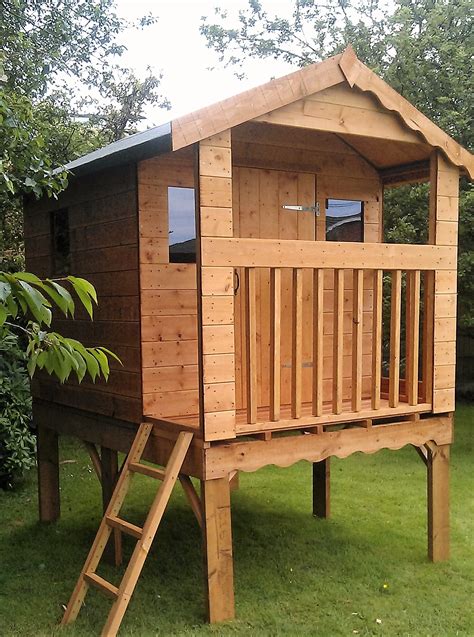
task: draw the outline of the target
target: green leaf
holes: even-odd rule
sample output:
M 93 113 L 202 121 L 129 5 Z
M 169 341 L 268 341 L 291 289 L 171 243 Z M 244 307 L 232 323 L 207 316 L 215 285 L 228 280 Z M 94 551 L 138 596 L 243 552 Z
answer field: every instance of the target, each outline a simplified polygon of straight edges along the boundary
M 105 347 L 101 346 L 100 347 L 96 348 L 101 350 L 115 359 L 119 364 L 123 366 L 123 364 L 120 358 L 112 351 Z
M 46 279 L 47 282 L 53 286 L 57 293 L 64 299 L 67 304 L 68 309 L 72 316 L 74 316 L 75 306 L 74 300 L 68 290 L 56 282 L 50 279 Z
M 89 295 L 79 286 L 76 286 L 73 281 L 72 283 L 75 291 L 78 296 L 91 319 L 93 318 L 93 309 L 91 299 Z
M 100 370 L 98 362 L 94 356 L 90 352 L 86 350 L 83 354 L 87 366 L 87 370 L 93 382 L 95 382 L 96 377 L 100 374 Z
M 4 323 L 7 318 L 8 314 L 7 310 L 4 305 L 0 304 L 0 327 L 3 326 Z
M 16 279 L 28 282 L 30 283 L 41 284 L 42 282 L 40 278 L 32 273 L 26 272 L 16 272 L 14 275 Z
M 76 289 L 78 288 L 82 290 L 92 298 L 97 305 L 97 294 L 95 289 L 93 285 L 88 281 L 82 278 L 72 276 L 68 276 L 67 279 L 70 280 Z
M 65 316 L 68 316 L 69 305 L 66 299 L 61 295 L 51 286 L 44 283 L 41 286 L 44 291 L 48 294 L 57 306 L 58 306 Z
M 91 348 L 89 351 L 96 357 L 99 363 L 103 376 L 107 381 L 109 374 L 109 365 L 107 357 L 104 352 L 97 348 Z

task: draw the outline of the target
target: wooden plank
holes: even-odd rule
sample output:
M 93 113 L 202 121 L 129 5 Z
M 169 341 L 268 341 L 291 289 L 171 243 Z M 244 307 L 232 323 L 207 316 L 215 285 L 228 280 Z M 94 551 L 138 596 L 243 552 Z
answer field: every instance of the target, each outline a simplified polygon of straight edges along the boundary
M 362 357 L 363 351 L 362 347 L 363 309 L 363 280 L 364 270 L 358 269 L 353 271 L 353 342 L 352 365 L 352 411 L 357 412 L 361 410 L 362 392 Z
M 330 518 L 330 457 L 323 460 L 312 464 L 312 476 L 313 512 L 313 516 L 324 519 Z
M 380 112 L 343 105 L 327 104 L 307 99 L 286 106 L 255 118 L 256 121 L 308 129 L 313 129 L 340 134 L 358 135 L 370 138 L 386 140 L 387 139 L 409 143 L 417 144 L 421 141 L 417 135 L 405 127 L 394 114 Z
M 324 304 L 324 270 L 320 269 L 315 269 L 313 275 L 313 388 L 312 403 L 313 413 L 316 417 L 322 415 L 323 405 L 323 362 L 324 350 L 323 346 L 324 342 L 323 320 Z
M 343 379 L 343 348 L 342 344 L 343 338 L 343 314 L 344 292 L 344 270 L 337 268 L 334 272 L 334 283 L 335 287 L 334 304 L 334 312 L 333 316 L 334 324 L 333 355 L 333 412 L 339 415 L 342 411 Z
M 406 368 L 407 390 L 409 405 L 415 405 L 418 401 L 419 345 L 420 300 L 420 271 L 407 272 L 407 317 L 406 340 L 407 353 Z
M 206 470 L 206 478 L 228 476 L 229 471 L 255 471 L 265 466 L 273 464 L 277 466 L 287 467 L 303 459 L 313 463 L 334 455 L 342 459 L 356 452 L 372 453 L 382 448 L 399 449 L 406 444 L 422 445 L 428 440 L 433 440 L 438 444 L 448 444 L 452 442 L 453 431 L 452 424 L 448 418 L 438 416 L 412 422 L 396 422 L 389 425 L 367 427 L 355 427 L 347 430 L 327 431 L 322 435 L 312 434 L 300 436 L 273 436 L 271 440 L 238 441 L 208 448 L 204 450 Z
M 210 206 L 201 208 L 200 231 L 201 237 L 210 236 L 232 237 L 233 235 L 232 208 L 216 207 L 208 207 Z
M 203 524 L 202 508 L 201 501 L 195 489 L 190 477 L 184 474 L 180 474 L 179 479 L 186 497 L 191 507 L 200 527 L 202 528 Z
M 383 270 L 377 270 L 374 272 L 373 287 L 373 302 L 374 306 L 372 328 L 373 341 L 372 352 L 372 376 L 373 380 L 372 399 L 372 407 L 375 411 L 380 408 L 381 377 L 382 355 L 382 314 L 383 292 Z
M 233 353 L 227 354 L 203 354 L 203 378 L 205 383 L 216 383 L 231 382 L 234 380 L 235 372 L 235 357 Z
M 59 461 L 58 438 L 58 433 L 42 425 L 38 427 L 37 450 L 38 488 L 39 506 L 39 518 L 41 522 L 52 522 L 57 520 L 60 516 Z
M 255 423 L 257 416 L 257 352 L 256 297 L 255 268 L 246 268 L 245 272 L 246 294 L 246 299 L 245 303 L 246 309 L 246 352 L 247 356 L 246 363 L 247 371 L 246 375 L 247 379 L 247 386 L 246 390 L 247 396 L 247 418 L 249 423 Z
M 391 294 L 390 342 L 390 358 L 389 381 L 389 401 L 390 407 L 397 407 L 399 403 L 400 369 L 400 347 L 401 325 L 401 270 L 393 270 L 391 280 L 392 287 Z
M 146 316 L 142 316 L 141 333 L 142 342 L 171 341 L 197 340 L 197 320 L 196 315 L 160 316 Z
M 208 136 L 238 125 L 281 106 L 285 103 L 275 85 L 273 81 L 222 101 L 212 106 L 189 115 L 176 119 L 172 123 L 172 132 L 173 146 L 174 150 L 187 146 Z M 344 76 L 337 64 L 339 56 L 335 56 L 315 65 L 310 65 L 287 76 L 287 81 L 292 86 L 291 101 L 298 99 L 311 92 L 323 89 L 343 81 Z M 284 82 L 286 78 L 279 78 L 279 83 Z M 196 126 L 196 122 L 200 122 L 201 127 Z
M 232 180 L 229 178 L 214 176 L 200 176 L 200 203 L 201 207 L 219 207 L 228 208 L 232 206 Z
M 204 296 L 223 295 L 228 296 L 234 292 L 234 272 L 233 268 L 225 267 L 201 267 L 202 284 L 201 291 Z
M 435 562 L 449 559 L 450 549 L 449 499 L 449 467 L 450 445 L 439 445 L 429 442 L 426 446 L 428 452 L 427 459 L 428 505 L 428 555 L 430 560 Z
M 280 394 L 281 386 L 281 328 L 281 270 L 277 268 L 271 269 L 270 276 L 270 300 L 271 304 L 270 315 L 270 419 L 274 421 L 278 421 L 280 417 L 280 406 L 281 398 Z
M 143 393 L 146 394 L 160 392 L 164 392 L 195 389 L 198 390 L 198 368 L 197 363 L 190 365 L 174 365 L 158 367 L 146 367 L 142 369 L 143 377 Z
M 302 330 L 303 294 L 303 272 L 300 268 L 293 270 L 293 309 L 292 332 L 292 392 L 291 396 L 292 414 L 293 419 L 301 417 L 302 388 L 302 341 L 303 337 Z
M 268 239 L 202 238 L 202 257 L 203 265 L 217 266 L 252 267 L 323 268 L 340 268 L 351 269 L 363 263 L 365 269 L 380 269 L 393 270 L 399 268 L 405 270 L 455 270 L 455 255 L 449 246 L 352 243 L 348 242 L 300 241 L 295 245 L 294 241 L 286 239 Z
M 203 354 L 216 354 L 233 353 L 234 349 L 234 325 L 206 325 L 202 327 L 203 335 Z
M 223 621 L 234 617 L 233 561 L 230 498 L 230 491 L 228 475 L 219 479 L 201 481 L 201 487 L 203 514 L 203 539 L 205 566 L 205 583 L 208 619 L 211 623 Z
M 115 488 L 119 473 L 118 466 L 118 455 L 116 451 L 103 446 L 102 445 L 100 454 L 101 464 L 102 506 L 104 515 L 108 507 Z M 122 539 L 120 529 L 114 528 L 112 535 L 104 551 L 104 559 L 110 563 L 119 566 L 122 562 Z

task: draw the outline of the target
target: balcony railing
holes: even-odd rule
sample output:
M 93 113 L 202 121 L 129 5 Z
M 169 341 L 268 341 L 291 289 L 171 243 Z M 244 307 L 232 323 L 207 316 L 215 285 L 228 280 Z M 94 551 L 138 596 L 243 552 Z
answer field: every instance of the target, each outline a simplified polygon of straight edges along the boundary
M 432 372 L 432 329 L 432 304 L 423 301 L 423 296 L 434 293 L 434 271 L 453 269 L 452 252 L 438 246 L 340 243 L 250 239 L 205 239 L 203 243 L 203 263 L 207 266 L 231 266 L 239 269 L 242 281 L 239 302 L 242 337 L 241 410 L 237 423 L 239 432 L 260 431 L 259 424 L 266 423 L 268 428 L 363 419 L 429 411 L 431 402 L 429 377 Z

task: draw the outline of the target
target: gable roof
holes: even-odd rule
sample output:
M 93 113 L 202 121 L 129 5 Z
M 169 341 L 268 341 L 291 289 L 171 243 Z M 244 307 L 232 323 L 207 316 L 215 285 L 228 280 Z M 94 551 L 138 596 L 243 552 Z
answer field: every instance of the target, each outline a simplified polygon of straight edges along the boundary
M 408 128 L 417 133 L 431 146 L 440 149 L 453 164 L 459 166 L 474 180 L 474 156 L 430 120 L 374 73 L 358 59 L 352 47 L 348 47 L 344 52 L 320 62 L 309 65 L 294 72 L 169 122 L 110 144 L 69 163 L 65 167 L 78 176 L 132 161 L 139 161 L 172 150 L 177 150 L 230 128 L 261 116 L 343 82 L 375 96 L 384 108 L 397 114 Z
M 352 47 L 348 47 L 343 53 L 329 58 L 322 62 L 309 65 L 292 73 L 171 121 L 173 150 L 179 149 L 287 105 L 345 81 L 350 85 L 372 94 L 377 98 L 384 108 L 397 114 L 408 128 L 420 134 L 429 145 L 442 151 L 451 163 L 463 169 L 474 179 L 474 156 L 454 140 L 373 72 L 358 59 Z

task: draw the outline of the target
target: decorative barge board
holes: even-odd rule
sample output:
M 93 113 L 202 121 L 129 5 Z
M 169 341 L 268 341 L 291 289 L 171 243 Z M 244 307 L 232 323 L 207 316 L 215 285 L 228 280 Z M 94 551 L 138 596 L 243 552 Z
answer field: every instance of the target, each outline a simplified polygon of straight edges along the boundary
M 38 454 L 40 517 L 51 522 L 59 516 L 58 435 L 73 435 L 85 442 L 103 489 L 105 507 L 117 472 L 117 452 L 127 453 L 141 422 L 153 425 L 143 458 L 165 465 L 182 431 L 193 436 L 178 479 L 202 528 L 208 618 L 215 622 L 234 616 L 230 490 L 241 471 L 250 472 L 270 464 L 285 467 L 303 459 L 313 464 L 313 515 L 330 516 L 330 458 L 414 445 L 427 467 L 428 501 L 428 555 L 433 562 L 449 556 L 449 453 L 453 432 L 456 326 L 456 284 L 459 175 L 474 177 L 474 158 L 361 63 L 350 48 L 342 54 L 117 143 L 70 163 L 70 186 L 56 201 L 25 202 L 25 237 L 27 268 L 44 277 L 69 272 L 88 278 L 98 288 L 100 303 L 92 324 L 82 313 L 75 322 L 56 321 L 57 329 L 88 344 L 104 344 L 119 354 L 124 367 L 113 365 L 109 383 L 58 384 L 42 374 L 33 383 L 34 419 L 39 431 Z M 426 213 L 429 235 L 427 245 L 385 244 L 382 221 L 384 188 L 429 180 L 430 198 Z M 189 476 L 201 480 L 201 498 L 196 493 Z M 120 529 L 115 528 L 115 549 L 120 554 Z

